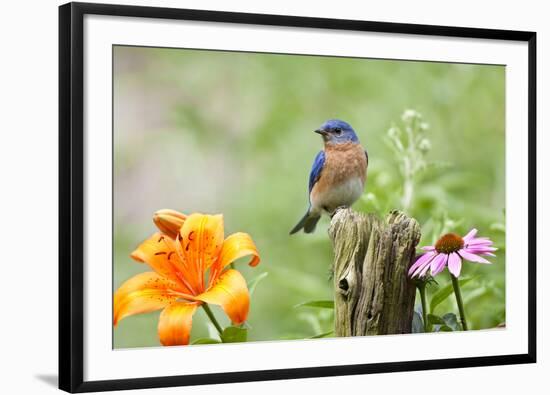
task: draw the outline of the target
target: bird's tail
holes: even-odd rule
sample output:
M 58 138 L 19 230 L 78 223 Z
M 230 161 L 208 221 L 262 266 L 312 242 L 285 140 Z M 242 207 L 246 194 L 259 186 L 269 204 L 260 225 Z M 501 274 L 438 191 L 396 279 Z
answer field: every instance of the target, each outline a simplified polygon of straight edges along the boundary
M 305 233 L 312 233 L 315 229 L 316 225 L 320 218 L 320 215 L 315 215 L 313 214 L 308 210 L 304 216 L 290 232 L 290 236 L 291 235 L 297 232 L 303 228 Z

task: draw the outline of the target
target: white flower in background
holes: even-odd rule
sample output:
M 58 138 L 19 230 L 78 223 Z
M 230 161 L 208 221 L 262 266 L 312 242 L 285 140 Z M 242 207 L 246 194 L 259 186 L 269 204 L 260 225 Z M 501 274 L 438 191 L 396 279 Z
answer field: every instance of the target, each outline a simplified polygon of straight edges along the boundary
M 419 113 L 415 110 L 411 109 L 407 109 L 403 112 L 402 116 L 402 120 L 405 122 L 408 122 L 417 117 L 421 117 L 420 113 Z
M 423 138 L 420 142 L 418 146 L 421 151 L 425 153 L 429 151 L 431 148 L 431 143 L 429 139 L 425 138 Z

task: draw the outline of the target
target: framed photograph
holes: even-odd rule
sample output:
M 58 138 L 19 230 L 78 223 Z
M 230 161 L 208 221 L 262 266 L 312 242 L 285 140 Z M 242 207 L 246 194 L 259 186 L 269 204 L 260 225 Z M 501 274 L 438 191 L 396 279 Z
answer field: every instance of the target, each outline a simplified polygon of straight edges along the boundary
M 535 182 L 536 34 L 531 32 L 148 7 L 70 3 L 59 8 L 60 207 L 59 230 L 59 387 L 68 392 L 82 392 L 527 363 L 536 362 L 536 187 Z

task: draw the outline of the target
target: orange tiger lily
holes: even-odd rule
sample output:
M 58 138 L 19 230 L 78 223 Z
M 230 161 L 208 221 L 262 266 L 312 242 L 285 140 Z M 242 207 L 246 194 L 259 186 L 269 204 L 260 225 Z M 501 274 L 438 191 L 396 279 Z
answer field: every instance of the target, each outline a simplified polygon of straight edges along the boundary
M 141 244 L 131 255 L 134 260 L 147 263 L 154 271 L 139 274 L 131 278 L 121 285 L 114 295 L 114 325 L 127 316 L 163 309 L 160 315 L 158 326 L 158 333 L 161 343 L 166 346 L 188 344 L 192 323 L 192 317 L 197 308 L 205 303 L 220 305 L 234 324 L 241 324 L 246 321 L 249 309 L 249 293 L 245 279 L 238 271 L 227 267 L 232 262 L 242 257 L 251 256 L 249 266 L 255 266 L 261 261 L 257 249 L 251 237 L 245 233 L 235 233 L 224 239 L 223 215 L 213 215 L 193 214 L 189 216 L 170 210 L 161 210 L 154 215 L 154 221 L 161 232 L 155 234 Z

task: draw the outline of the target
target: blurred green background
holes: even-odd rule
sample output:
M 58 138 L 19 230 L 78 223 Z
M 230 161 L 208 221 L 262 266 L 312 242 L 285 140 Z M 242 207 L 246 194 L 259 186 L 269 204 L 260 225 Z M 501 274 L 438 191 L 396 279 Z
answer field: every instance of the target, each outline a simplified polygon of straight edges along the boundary
M 401 117 L 405 109 L 419 110 L 429 127 L 424 133 L 432 148 L 424 155 L 428 165 L 415 179 L 415 192 L 408 213 L 418 219 L 424 229 L 421 244 L 430 244 L 443 229 L 463 234 L 475 226 L 482 236 L 490 236 L 500 249 L 493 265 L 463 264 L 463 276 L 475 278 L 462 289 L 471 328 L 491 328 L 505 321 L 504 205 L 505 69 L 500 66 L 207 51 L 116 46 L 114 52 L 114 289 L 136 273 L 149 270 L 147 266 L 130 260 L 129 253 L 155 230 L 151 215 L 160 208 L 172 208 L 183 212 L 224 213 L 226 235 L 240 230 L 253 236 L 263 260 L 257 268 L 250 268 L 243 262 L 236 265 L 249 280 L 264 272 L 270 273 L 258 286 L 251 301 L 249 341 L 306 338 L 332 329 L 332 311 L 294 306 L 304 301 L 332 299 L 332 284 L 328 277 L 333 253 L 326 231 L 329 220 L 323 217 L 314 235 L 287 234 L 307 209 L 307 179 L 313 159 L 323 144 L 313 130 L 329 118 L 339 118 L 351 123 L 370 155 L 366 193 L 354 208 L 383 215 L 388 209 L 400 208 L 403 185 L 398 158 L 388 143 L 388 128 L 402 125 Z M 114 330 L 114 348 L 160 345 L 156 330 L 159 312 L 125 318 Z M 202 309 L 193 316 L 192 339 L 209 336 L 210 327 Z M 436 313 L 457 312 L 453 297 L 438 306 Z M 449 282 L 446 270 L 436 278 L 439 285 L 428 286 L 428 295 Z M 212 308 L 224 326 L 229 322 L 218 307 Z

